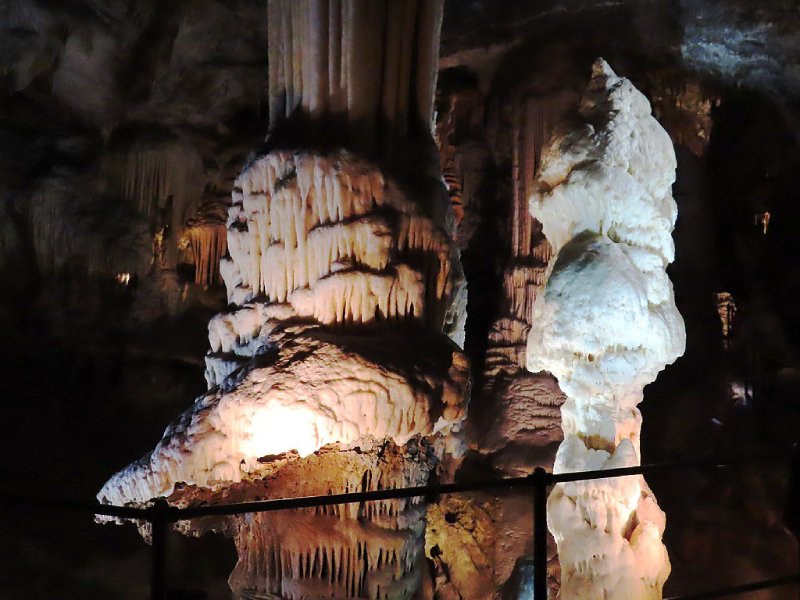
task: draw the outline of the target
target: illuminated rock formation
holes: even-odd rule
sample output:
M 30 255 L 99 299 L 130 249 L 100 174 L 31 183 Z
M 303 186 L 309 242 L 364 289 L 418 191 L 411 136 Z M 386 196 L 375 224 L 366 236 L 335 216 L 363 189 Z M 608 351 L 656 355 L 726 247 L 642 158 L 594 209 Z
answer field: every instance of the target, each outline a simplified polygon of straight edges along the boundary
M 202 285 L 212 285 L 220 282 L 219 266 L 220 262 L 227 252 L 227 203 L 215 202 L 211 201 L 200 206 L 197 216 L 186 222 L 186 232 L 178 247 L 187 246 L 191 253 L 192 262 L 195 266 L 195 283 Z
M 447 188 L 457 228 L 456 240 L 460 248 L 466 248 L 479 225 L 487 170 L 490 166 L 491 156 L 483 128 L 485 98 L 478 88 L 478 83 L 470 74 L 454 69 L 440 72 L 436 101 L 436 119 L 435 132 L 443 178 Z
M 640 404 L 644 386 L 655 379 L 660 370 L 683 354 L 686 340 L 683 321 L 675 306 L 672 287 L 664 268 L 675 258 L 671 233 L 678 212 L 670 191 L 675 175 L 675 155 L 668 135 L 651 115 L 649 102 L 628 80 L 616 76 L 604 61 L 598 60 L 579 110 L 584 124 L 554 140 L 545 152 L 530 209 L 540 222 L 556 256 L 549 268 L 545 291 L 536 298 L 527 356 L 528 369 L 553 373 L 568 398 L 561 409 L 564 440 L 558 451 L 554 471 L 561 472 L 613 468 L 639 464 Z M 661 538 L 666 520 L 641 476 L 556 485 L 548 502 L 549 527 L 558 545 L 562 576 L 561 598 L 659 598 L 670 567 Z
M 715 306 L 720 322 L 722 336 L 725 344 L 727 346 L 728 339 L 731 335 L 733 331 L 736 315 L 738 311 L 736 302 L 731 292 L 723 292 L 714 293 Z
M 221 268 L 228 290 L 229 302 L 241 305 L 262 294 L 272 303 L 289 303 L 297 314 L 327 324 L 362 324 L 419 321 L 434 331 L 447 331 L 457 342 L 463 343 L 464 306 L 464 282 L 457 253 L 447 232 L 425 214 L 424 204 L 410 198 L 392 179 L 386 177 L 376 166 L 344 152 L 326 155 L 279 151 L 267 154 L 249 166 L 238 180 L 229 217 L 229 258 L 222 261 Z
M 462 427 L 470 385 L 468 362 L 457 344 L 463 343 L 466 293 L 447 195 L 440 178 L 430 128 L 442 1 L 383 2 L 270 0 L 270 132 L 265 149 L 248 163 L 235 183 L 226 225 L 228 255 L 219 262 L 231 309 L 210 320 L 206 374 L 209 391 L 168 428 L 153 452 L 112 477 L 97 496 L 102 502 L 143 504 L 160 495 L 179 505 L 330 493 L 424 484 L 433 470 L 444 476 L 464 450 Z M 235 519 L 215 526 L 234 536 L 240 560 L 229 582 L 239 597 L 313 598 L 326 597 L 412 598 L 421 584 L 424 564 L 425 505 L 396 501 Z M 213 279 L 210 260 L 223 249 L 214 220 L 189 223 L 199 283 Z M 199 534 L 206 524 L 181 524 L 184 533 Z M 396 156 L 398 147 L 414 149 L 410 155 Z
M 712 94 L 697 80 L 686 76 L 668 73 L 657 73 L 652 77 L 650 95 L 652 100 L 653 112 L 659 122 L 669 133 L 675 144 L 684 146 L 697 156 L 703 155 L 710 140 L 713 122 L 712 109 L 720 104 L 719 96 Z
M 393 158 L 409 139 L 421 134 L 429 138 L 438 65 L 439 42 L 443 8 L 443 0 L 378 1 L 366 3 L 360 0 L 317 1 L 269 0 L 269 69 L 270 127 L 273 131 L 292 118 L 309 119 L 314 125 L 335 133 L 340 144 Z M 412 159 L 418 168 L 426 169 L 430 167 Z
M 386 346 L 379 346 L 374 335 L 345 335 L 315 326 L 277 326 L 267 337 L 275 349 L 256 356 L 246 366 L 197 399 L 193 407 L 165 431 L 164 437 L 151 454 L 111 478 L 98 496 L 113 504 L 141 503 L 155 497 L 170 495 L 179 483 L 216 487 L 241 480 L 258 467 L 258 458 L 296 450 L 303 458 L 330 443 L 350 444 L 368 435 L 382 439 L 387 437 L 402 445 L 416 435 L 449 434 L 464 418 L 464 400 L 470 382 L 465 358 L 448 340 L 422 332 L 415 334 L 386 331 L 379 337 Z M 415 353 L 415 349 L 424 345 L 426 353 Z
M 231 588 L 239 597 L 320 598 L 413 598 L 420 588 L 427 571 L 424 555 L 420 550 L 424 543 L 426 507 L 419 498 L 304 509 L 296 511 L 242 516 L 227 525 L 234 532 L 239 560 L 230 577 Z M 319 493 L 321 487 L 333 493 L 342 493 L 424 485 L 435 462 L 435 452 L 417 438 L 400 448 L 389 440 L 380 443 L 365 437 L 356 449 L 331 445 L 307 460 L 294 460 L 290 455 L 263 466 L 256 477 L 231 488 L 220 501 L 233 502 L 265 499 L 264 486 L 256 483 L 265 480 L 271 481 L 268 497 L 301 497 Z M 179 504 L 191 504 L 192 490 L 186 490 L 170 499 Z

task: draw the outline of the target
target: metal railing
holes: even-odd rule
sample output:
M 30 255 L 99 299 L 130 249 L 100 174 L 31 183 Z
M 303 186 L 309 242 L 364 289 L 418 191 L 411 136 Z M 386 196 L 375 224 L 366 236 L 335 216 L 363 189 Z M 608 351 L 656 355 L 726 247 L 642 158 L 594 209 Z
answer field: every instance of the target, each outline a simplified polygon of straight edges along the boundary
M 0 496 L 0 506 L 70 511 L 90 515 L 149 521 L 152 525 L 152 542 L 151 599 L 156 600 L 166 599 L 165 565 L 166 561 L 165 544 L 168 527 L 179 521 L 205 517 L 238 515 L 243 514 L 418 497 L 432 499 L 439 495 L 479 491 L 524 489 L 533 495 L 533 600 L 546 600 L 548 595 L 547 580 L 547 502 L 548 488 L 555 484 L 684 470 L 712 470 L 754 464 L 787 463 L 794 458 L 788 455 L 758 457 L 742 459 L 674 461 L 632 467 L 553 474 L 539 467 L 529 476 L 494 480 L 431 485 L 371 491 L 278 499 L 241 503 L 183 508 L 172 507 L 161 497 L 146 508 L 126 507 L 83 502 L 55 501 L 10 495 Z M 716 598 L 800 582 L 800 572 L 794 574 L 708 591 L 666 598 L 665 600 L 696 600 Z

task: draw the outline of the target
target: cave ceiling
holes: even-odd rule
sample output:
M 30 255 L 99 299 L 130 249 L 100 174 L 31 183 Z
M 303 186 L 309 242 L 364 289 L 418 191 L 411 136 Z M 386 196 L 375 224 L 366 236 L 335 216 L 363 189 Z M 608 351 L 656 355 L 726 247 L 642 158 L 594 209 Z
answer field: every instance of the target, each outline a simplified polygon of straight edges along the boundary
M 29 103 L 94 125 L 107 134 L 122 122 L 156 122 L 202 129 L 218 128 L 253 109 L 253 101 L 264 95 L 266 56 L 265 2 L 261 0 L 197 0 L 177 4 L 142 0 L 93 0 L 61 2 L 50 0 L 11 0 L 0 5 L 0 85 L 8 91 L 24 93 Z M 800 6 L 790 0 L 650 0 L 638 1 L 614 0 L 447 0 L 443 25 L 442 56 L 445 64 L 462 63 L 479 70 L 513 48 L 568 45 L 573 53 L 596 46 L 631 60 L 674 64 L 712 82 L 761 90 L 780 97 L 794 99 L 800 92 Z

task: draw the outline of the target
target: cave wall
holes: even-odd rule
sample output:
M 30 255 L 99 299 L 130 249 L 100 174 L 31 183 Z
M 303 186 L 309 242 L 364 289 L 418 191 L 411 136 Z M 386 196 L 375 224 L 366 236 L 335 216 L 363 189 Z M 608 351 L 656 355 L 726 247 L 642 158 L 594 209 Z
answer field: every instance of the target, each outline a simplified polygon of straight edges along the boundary
M 694 450 L 776 447 L 794 438 L 792 394 L 796 393 L 797 266 L 793 257 L 797 178 L 797 46 L 792 33 L 797 16 L 781 2 L 732 1 L 725 12 L 703 1 L 612 3 L 555 0 L 543 3 L 502 1 L 445 4 L 436 127 L 439 156 L 458 227 L 457 239 L 469 287 L 465 346 L 475 382 L 468 426 L 472 445 L 463 474 L 525 473 L 538 464 L 550 465 L 559 437 L 560 392 L 551 377 L 531 375 L 521 368 L 529 313 L 548 255 L 524 206 L 538 162 L 537 151 L 577 102 L 592 60 L 601 55 L 645 93 L 676 146 L 679 176 L 674 192 L 681 216 L 676 227 L 677 260 L 670 270 L 688 330 L 687 356 L 647 390 L 643 453 L 652 459 Z M 123 396 L 144 407 L 151 397 L 160 418 L 136 417 L 150 424 L 153 443 L 165 418 L 179 407 L 178 397 L 202 385 L 205 320 L 227 302 L 214 264 L 226 252 L 220 237 L 234 180 L 249 152 L 261 142 L 275 112 L 268 101 L 269 33 L 265 2 L 197 0 L 185 3 L 11 0 L 0 7 L 3 52 L 0 73 L 0 192 L 4 204 L 0 228 L 0 314 L 9 331 L 13 395 L 29 393 L 42 346 L 48 347 L 48 380 L 67 381 L 49 408 L 37 399 L 13 409 L 20 423 L 63 422 L 64 405 L 86 416 L 67 425 L 78 437 L 93 429 L 91 413 L 106 401 L 99 392 L 86 392 L 81 381 L 109 381 L 107 361 L 133 364 L 141 356 L 155 357 L 144 378 L 160 391 L 135 394 L 136 376 L 126 375 Z M 438 512 L 439 529 L 461 529 L 489 519 L 505 536 L 485 537 L 485 557 L 472 560 L 483 585 L 501 588 L 516 566 L 504 553 L 526 555 L 527 531 L 520 508 L 479 498 Z M 714 515 L 698 514 L 693 505 L 713 496 L 717 481 L 697 480 L 700 491 L 692 500 L 674 499 L 678 514 L 664 536 L 690 570 L 682 581 L 703 581 L 702 557 L 731 544 L 725 540 L 709 547 L 697 531 L 719 533 Z M 767 526 L 769 543 L 744 548 L 729 569 L 769 576 L 774 558 L 750 559 L 791 542 L 776 520 L 780 480 L 758 493 L 769 499 L 743 509 L 738 499 L 727 506 L 739 532 Z M 728 398 L 729 383 L 748 371 L 750 340 L 759 340 L 763 404 L 741 407 Z M 723 352 L 711 295 L 722 290 L 733 293 L 741 310 L 729 353 Z M 87 495 L 123 457 L 77 460 L 96 473 L 92 486 L 75 487 Z M 431 536 L 441 581 L 457 586 L 445 573 L 458 552 Z M 741 498 L 748 478 L 721 483 L 729 498 Z M 752 219 L 767 210 L 772 215 L 766 236 Z M 655 481 L 652 486 L 669 514 L 669 498 Z M 125 420 L 115 414 L 108 427 L 123 433 Z M 93 451 L 75 443 L 81 456 Z

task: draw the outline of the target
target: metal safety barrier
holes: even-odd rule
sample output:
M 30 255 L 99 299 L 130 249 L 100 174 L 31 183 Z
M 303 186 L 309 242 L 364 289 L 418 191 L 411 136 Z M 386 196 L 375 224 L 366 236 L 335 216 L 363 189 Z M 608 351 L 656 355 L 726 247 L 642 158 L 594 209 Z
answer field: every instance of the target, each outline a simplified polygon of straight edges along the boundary
M 85 502 L 50 500 L 13 495 L 0 496 L 0 506 L 69 511 L 85 514 L 148 521 L 152 524 L 151 599 L 166 600 L 165 567 L 166 563 L 165 542 L 169 527 L 179 521 L 212 516 L 230 516 L 243 514 L 417 497 L 432 499 L 439 495 L 480 491 L 523 489 L 532 494 L 533 504 L 533 600 L 547 600 L 547 504 L 548 488 L 554 484 L 694 469 L 706 471 L 753 464 L 788 463 L 794 457 L 785 455 L 722 460 L 697 460 L 664 462 L 632 467 L 553 474 L 539 467 L 530 476 L 482 481 L 441 484 L 360 492 L 289 498 L 240 503 L 182 508 L 170 506 L 164 498 L 156 499 L 147 509 Z M 722 597 L 800 582 L 800 573 L 708 591 L 667 598 L 664 600 L 697 600 Z

